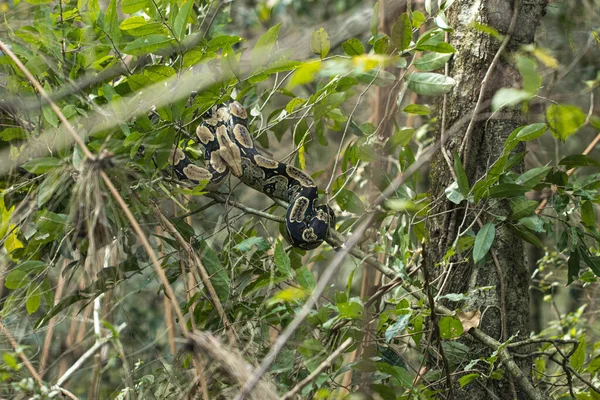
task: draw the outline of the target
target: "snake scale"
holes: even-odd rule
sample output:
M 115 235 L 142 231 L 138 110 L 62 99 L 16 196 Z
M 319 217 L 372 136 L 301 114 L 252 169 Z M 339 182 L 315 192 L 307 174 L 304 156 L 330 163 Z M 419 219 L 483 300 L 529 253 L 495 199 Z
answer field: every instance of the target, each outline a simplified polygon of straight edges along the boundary
M 174 145 L 171 151 L 169 161 L 179 179 L 187 179 L 194 182 L 209 181 L 210 188 L 217 187 L 230 172 L 248 186 L 271 197 L 289 202 L 285 220 L 286 239 L 292 246 L 307 250 L 316 248 L 326 239 L 329 227 L 335 225 L 335 216 L 329 205 L 317 205 L 318 191 L 315 180 L 303 171 L 288 164 L 276 161 L 261 155 L 254 145 L 254 140 L 248 129 L 248 115 L 244 107 L 237 101 L 229 101 L 213 106 L 204 116 L 204 120 L 196 129 L 197 140 L 204 147 L 205 166 L 201 167 L 193 163 L 183 151 Z

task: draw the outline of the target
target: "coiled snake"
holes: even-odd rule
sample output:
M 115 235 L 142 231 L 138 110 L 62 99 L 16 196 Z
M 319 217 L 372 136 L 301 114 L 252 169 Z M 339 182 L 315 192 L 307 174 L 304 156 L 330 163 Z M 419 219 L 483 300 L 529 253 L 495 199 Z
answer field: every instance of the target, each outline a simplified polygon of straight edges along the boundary
M 174 146 L 169 157 L 169 161 L 178 177 L 196 182 L 208 180 L 211 187 L 218 186 L 230 172 L 248 186 L 269 196 L 289 202 L 285 220 L 286 238 L 292 246 L 307 250 L 316 248 L 326 239 L 329 227 L 335 225 L 335 216 L 329 205 L 317 205 L 318 190 L 315 181 L 303 171 L 290 165 L 267 158 L 260 154 L 255 146 L 247 125 L 247 111 L 236 100 L 214 106 L 206 114 L 203 122 L 197 127 L 196 136 L 205 149 L 205 168 L 201 167 L 193 163 L 182 150 Z

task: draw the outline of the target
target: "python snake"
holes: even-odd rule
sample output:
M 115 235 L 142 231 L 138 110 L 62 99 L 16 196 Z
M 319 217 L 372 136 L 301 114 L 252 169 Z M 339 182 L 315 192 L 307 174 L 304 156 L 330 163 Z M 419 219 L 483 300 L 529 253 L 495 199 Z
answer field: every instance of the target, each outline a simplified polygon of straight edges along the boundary
M 205 115 L 203 121 L 196 129 L 197 140 L 204 146 L 205 168 L 201 167 L 193 163 L 182 150 L 173 145 L 168 161 L 174 168 L 176 175 L 181 179 L 187 179 L 194 182 L 209 181 L 210 188 L 217 187 L 230 172 L 248 186 L 269 196 L 289 203 L 285 219 L 285 237 L 292 246 L 307 250 L 316 248 L 326 239 L 329 227 L 335 225 L 335 216 L 329 205 L 317 205 L 318 191 L 315 181 L 303 171 L 290 165 L 270 159 L 260 154 L 255 145 L 247 124 L 248 114 L 242 105 L 235 100 L 213 106 Z

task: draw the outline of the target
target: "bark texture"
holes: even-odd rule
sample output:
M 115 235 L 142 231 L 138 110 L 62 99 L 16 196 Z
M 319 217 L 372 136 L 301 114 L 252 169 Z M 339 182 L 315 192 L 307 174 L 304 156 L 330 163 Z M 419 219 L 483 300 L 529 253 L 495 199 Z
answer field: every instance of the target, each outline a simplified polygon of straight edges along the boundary
M 545 0 L 512 1 L 506 0 L 479 1 L 475 0 L 457 0 L 447 12 L 448 21 L 455 31 L 450 36 L 450 43 L 458 50 L 449 65 L 449 75 L 457 81 L 457 85 L 447 97 L 445 117 L 445 127 L 450 137 L 444 147 L 451 159 L 454 151 L 458 152 L 481 89 L 483 79 L 500 45 L 500 41 L 473 28 L 474 22 L 490 26 L 503 34 L 507 33 L 514 10 L 513 5 L 518 6 L 518 17 L 513 35 L 488 81 L 478 119 L 474 126 L 464 163 L 471 186 L 486 173 L 489 167 L 501 154 L 505 140 L 515 128 L 526 123 L 519 110 L 505 110 L 490 118 L 489 102 L 496 91 L 503 87 L 519 87 L 520 77 L 510 60 L 511 53 L 522 45 L 532 43 L 546 4 Z M 507 332 L 502 332 L 501 285 L 496 265 L 491 261 L 480 269 L 458 258 L 453 258 L 451 273 L 444 293 L 464 293 L 476 287 L 494 286 L 495 290 L 481 291 L 466 307 L 471 310 L 479 309 L 483 314 L 480 327 L 487 334 L 500 341 L 514 335 L 525 338 L 529 333 L 529 303 L 528 292 L 529 278 L 523 242 L 506 228 L 498 226 L 493 248 L 498 257 L 504 290 Z M 459 230 L 463 230 L 472 223 L 477 211 L 465 210 L 465 201 L 457 206 L 445 199 L 444 191 L 453 181 L 450 168 L 440 151 L 432 164 L 431 173 L 432 199 L 440 201 L 428 221 L 429 240 L 425 260 L 428 270 L 441 273 L 439 263 L 453 243 Z M 468 400 L 489 398 L 512 399 L 513 395 L 508 380 L 489 380 L 484 386 L 473 382 L 459 391 L 458 384 L 454 386 L 455 398 Z M 483 223 L 489 221 L 491 215 L 508 215 L 510 208 L 507 202 L 502 202 L 491 208 L 482 204 L 490 214 L 483 212 L 480 217 Z M 471 339 L 464 339 L 463 343 L 470 347 L 469 360 L 490 354 L 484 346 Z M 530 365 L 525 362 L 519 364 L 526 377 L 530 376 Z M 439 121 L 442 121 L 443 108 L 440 103 Z M 478 223 L 473 223 L 473 231 L 479 231 Z M 518 394 L 518 398 L 527 398 L 522 394 Z

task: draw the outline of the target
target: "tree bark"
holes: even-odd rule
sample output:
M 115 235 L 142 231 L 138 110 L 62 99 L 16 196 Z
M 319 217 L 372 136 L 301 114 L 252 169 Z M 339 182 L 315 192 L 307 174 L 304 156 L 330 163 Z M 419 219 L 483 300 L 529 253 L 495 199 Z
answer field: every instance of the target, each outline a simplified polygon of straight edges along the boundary
M 450 136 L 431 164 L 431 200 L 442 199 L 438 207 L 432 210 L 428 223 L 429 240 L 425 252 L 425 265 L 429 271 L 441 272 L 439 266 L 448 249 L 452 247 L 458 233 L 472 223 L 475 233 L 479 230 L 479 223 L 474 220 L 478 211 L 467 208 L 466 202 L 456 205 L 445 199 L 444 191 L 453 181 L 451 166 L 452 154 L 459 151 L 481 90 L 484 77 L 501 45 L 500 41 L 475 29 L 474 22 L 495 28 L 505 36 L 508 32 L 515 5 L 517 9 L 516 28 L 487 81 L 479 111 L 462 160 L 471 186 L 486 173 L 490 166 L 501 155 L 506 138 L 517 127 L 526 123 L 518 108 L 506 110 L 490 117 L 489 101 L 499 88 L 519 86 L 520 77 L 510 60 L 510 53 L 524 44 L 532 43 L 546 4 L 546 0 L 495 0 L 482 2 L 475 0 L 457 0 L 445 14 L 454 31 L 450 35 L 450 42 L 457 50 L 449 65 L 449 75 L 458 81 L 452 92 L 448 94 L 444 106 L 440 104 L 438 118 L 442 126 L 438 133 L 439 141 L 443 127 Z M 499 224 L 492 249 L 497 257 L 497 263 L 491 260 L 484 267 L 477 267 L 457 256 L 450 259 L 452 264 L 448 281 L 444 289 L 444 293 L 465 293 L 478 287 L 493 286 L 494 290 L 477 292 L 466 305 L 468 310 L 480 310 L 483 314 L 480 327 L 485 333 L 502 342 L 514 335 L 524 338 L 530 333 L 528 291 L 529 279 L 523 241 Z M 490 380 L 482 384 L 472 383 L 459 390 L 455 380 L 462 376 L 456 373 L 453 377 L 455 399 L 482 399 L 487 398 L 514 399 L 509 380 Z M 487 209 L 479 217 L 483 223 L 491 220 L 490 215 L 507 216 L 511 209 L 506 201 L 491 207 L 487 204 L 476 205 Z M 467 360 L 486 356 L 490 353 L 482 344 L 468 338 L 462 340 L 470 349 Z M 527 361 L 519 361 L 519 366 L 528 379 L 531 375 L 531 364 Z M 517 393 L 517 398 L 526 398 L 524 394 Z M 507 330 L 503 332 L 503 317 Z M 522 169 L 523 165 L 517 165 L 516 170 Z M 445 151 L 448 157 L 444 157 L 441 151 Z

